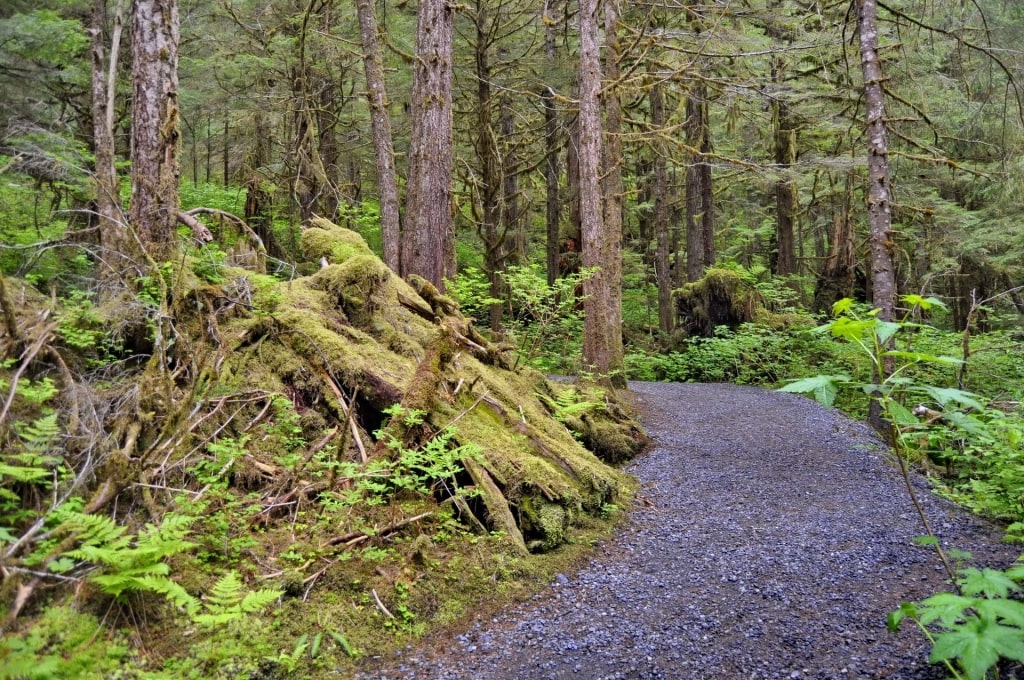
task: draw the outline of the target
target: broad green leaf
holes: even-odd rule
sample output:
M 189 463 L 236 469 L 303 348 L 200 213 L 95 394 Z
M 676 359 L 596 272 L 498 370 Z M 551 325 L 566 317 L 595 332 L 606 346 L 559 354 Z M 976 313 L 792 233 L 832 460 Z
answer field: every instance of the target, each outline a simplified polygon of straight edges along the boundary
M 917 417 L 911 411 L 895 400 L 888 400 L 884 406 L 892 421 L 899 425 L 916 425 L 920 423 Z
M 928 535 L 920 535 L 913 538 L 912 541 L 913 544 L 919 546 L 933 546 L 939 543 L 938 539 L 934 536 Z
M 966 624 L 952 631 L 937 634 L 929 659 L 932 663 L 960 658 L 959 659 L 970 680 L 982 680 L 988 669 L 998 661 L 1000 654 L 998 650 L 999 643 L 986 633 L 986 626 L 976 619 L 972 619 Z
M 888 615 L 886 623 L 888 630 L 893 633 L 897 633 L 904 618 L 918 619 L 918 611 L 915 603 L 906 602 L 902 602 L 899 608 Z
M 961 571 L 961 576 L 958 580 L 964 593 L 971 596 L 982 595 L 989 597 L 1006 598 L 1010 592 L 1020 591 L 1018 584 L 1003 572 L 988 567 L 983 570 L 975 568 L 968 568 Z
M 921 623 L 926 625 L 933 622 L 938 621 L 946 628 L 952 628 L 957 625 L 957 621 L 963 618 L 965 610 L 972 608 L 977 603 L 978 599 L 964 596 L 949 592 L 940 592 L 919 603 L 919 614 L 918 619 Z
M 914 294 L 901 296 L 902 301 L 911 306 L 917 306 L 924 310 L 928 310 L 935 307 L 946 309 L 946 305 L 939 299 L 933 296 L 925 297 Z
M 994 621 L 1000 619 L 1017 627 L 1024 628 L 1024 602 L 1006 598 L 982 599 L 975 607 L 981 617 L 990 619 Z M 1024 629 L 1021 634 L 1024 635 Z
M 992 436 L 986 423 L 970 415 L 955 411 L 949 411 L 944 414 L 945 419 L 957 427 L 971 434 L 981 438 L 987 438 Z
M 944 407 L 952 403 L 958 404 L 979 410 L 984 410 L 984 406 L 979 402 L 976 395 L 970 392 L 953 388 L 944 388 L 928 385 L 923 387 L 924 391 L 930 395 L 939 403 Z
M 866 331 L 872 328 L 876 322 L 874 319 L 866 320 L 858 320 L 847 317 L 839 317 L 830 324 L 830 330 L 833 336 L 846 339 L 852 342 L 858 342 L 862 340 L 866 334 Z
M 875 329 L 876 336 L 880 345 L 886 345 L 901 328 L 901 324 L 893 322 L 883 321 L 877 321 Z
M 851 381 L 848 375 L 819 375 L 812 377 L 793 381 L 780 388 L 779 391 L 793 393 L 812 393 L 816 401 L 827 407 L 831 407 L 838 392 L 839 385 Z
M 963 363 L 962 359 L 946 356 L 940 356 L 919 352 L 912 352 L 892 350 L 882 353 L 886 356 L 902 359 L 910 363 L 930 363 L 953 366 L 957 366 Z
M 854 301 L 852 298 L 843 298 L 834 303 L 832 307 L 832 314 L 837 317 L 844 313 L 852 308 Z

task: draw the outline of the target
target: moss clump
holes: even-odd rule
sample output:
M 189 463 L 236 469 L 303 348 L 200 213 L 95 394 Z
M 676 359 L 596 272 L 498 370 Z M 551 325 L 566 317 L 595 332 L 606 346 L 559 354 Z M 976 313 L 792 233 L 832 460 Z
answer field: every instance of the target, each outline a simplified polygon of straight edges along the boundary
M 383 302 L 382 287 L 391 275 L 390 270 L 377 258 L 371 254 L 356 253 L 337 264 L 330 264 L 314 275 L 311 283 L 315 288 L 325 291 L 331 296 L 352 323 L 363 328 L 371 327 L 374 314 Z
M 308 260 L 316 262 L 325 260 L 330 264 L 339 264 L 356 255 L 374 255 L 363 237 L 355 232 L 338 226 L 322 218 L 314 218 L 311 222 L 309 227 L 303 231 L 300 242 L 301 254 Z
M 673 292 L 680 327 L 690 336 L 713 337 L 716 327 L 727 326 L 734 329 L 743 323 L 755 321 L 765 310 L 764 298 L 736 272 L 724 269 L 709 269 L 700 280 L 685 285 Z

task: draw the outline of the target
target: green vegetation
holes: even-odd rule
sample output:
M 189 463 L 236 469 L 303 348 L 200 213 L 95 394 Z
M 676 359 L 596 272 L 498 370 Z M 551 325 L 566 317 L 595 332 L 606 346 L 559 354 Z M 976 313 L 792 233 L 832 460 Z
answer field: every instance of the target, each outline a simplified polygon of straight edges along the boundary
M 518 598 L 570 563 L 628 507 L 632 481 L 611 466 L 634 455 L 644 438 L 613 391 L 589 383 L 622 375 L 585 375 L 583 288 L 621 266 L 622 322 L 603 330 L 623 340 L 630 379 L 735 382 L 807 393 L 858 418 L 875 415 L 905 466 L 926 472 L 939 493 L 1007 525 L 1008 538 L 1024 539 L 1024 296 L 1022 54 L 1024 16 L 1019 2 L 882 3 L 878 13 L 886 113 L 891 196 L 885 242 L 869 238 L 865 99 L 852 5 L 784 0 L 623 6 L 603 52 L 605 111 L 622 104 L 621 129 L 608 131 L 603 180 L 601 200 L 580 203 L 579 140 L 579 6 L 519 0 L 454 7 L 453 175 L 438 180 L 451 193 L 429 204 L 454 218 L 456 266 L 445 291 L 384 266 L 384 210 L 355 3 L 231 0 L 181 2 L 180 85 L 161 136 L 176 185 L 165 198 L 182 223 L 164 261 L 153 261 L 144 237 L 160 209 L 129 223 L 127 210 L 152 178 L 131 180 L 131 30 L 123 31 L 119 65 L 105 63 L 134 3 L 11 2 L 0 7 L 0 535 L 1 672 L 11 677 L 313 677 L 404 643 L 481 605 Z M 949 671 L 973 678 L 1018 651 L 1017 571 L 956 572 L 964 600 L 934 599 L 900 610 L 929 630 Z M 385 96 L 400 187 L 408 185 L 417 3 L 396 3 L 379 17 Z M 904 301 L 899 320 L 881 321 L 867 304 L 879 286 L 869 246 L 883 246 Z M 607 217 L 622 255 L 585 268 L 582 233 Z M 113 177 L 103 179 L 98 123 L 109 115 Z M 584 375 L 573 385 L 551 384 L 542 374 Z M 112 107 L 100 116 L 100 89 Z

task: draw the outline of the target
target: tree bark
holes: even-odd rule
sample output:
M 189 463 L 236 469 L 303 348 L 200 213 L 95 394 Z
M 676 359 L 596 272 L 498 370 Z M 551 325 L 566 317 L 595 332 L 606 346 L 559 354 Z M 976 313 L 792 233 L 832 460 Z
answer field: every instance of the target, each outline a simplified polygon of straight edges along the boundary
M 452 63 L 453 7 L 445 0 L 421 0 L 418 13 L 416 59 L 411 107 L 412 125 L 410 142 L 406 213 L 406 229 L 403 238 L 401 259 L 403 276 L 418 274 L 443 291 L 444 279 L 455 275 L 454 229 L 451 190 L 452 168 Z
M 796 210 L 796 188 L 789 174 L 796 157 L 796 133 L 788 104 L 777 89 L 772 101 L 774 154 L 775 165 L 782 174 L 781 178 L 776 181 L 774 187 L 776 210 L 775 248 L 771 258 L 772 272 L 777 275 L 789 275 L 797 272 L 794 230 Z M 772 79 L 777 84 L 782 83 L 782 71 L 781 58 L 772 56 Z
M 868 144 L 868 190 L 867 195 L 872 267 L 872 304 L 880 310 L 879 318 L 888 321 L 893 320 L 896 290 L 892 252 L 892 231 L 886 119 L 883 89 L 883 75 L 878 52 L 877 0 L 858 0 L 860 48 L 866 111 L 866 128 Z
M 866 114 L 866 129 L 868 144 L 868 188 L 867 195 L 870 243 L 872 266 L 872 304 L 878 310 L 878 318 L 883 321 L 893 321 L 896 293 L 892 249 L 892 232 L 887 138 L 882 71 L 878 51 L 877 6 L 876 0 L 858 0 L 858 25 Z M 868 422 L 888 439 L 892 438 L 891 426 L 884 419 L 876 394 L 869 404 Z M 893 357 L 885 357 L 875 369 L 875 384 L 884 383 L 893 371 Z
M 129 219 L 146 251 L 157 262 L 173 259 L 178 249 L 175 227 L 178 210 L 179 169 L 178 160 L 179 133 L 178 80 L 178 49 L 179 37 L 178 0 L 134 0 L 131 18 L 131 42 L 133 85 L 131 138 L 131 202 Z
M 93 0 L 91 23 L 93 145 L 95 161 L 95 177 L 96 212 L 101 244 L 105 251 L 101 261 L 101 275 L 105 277 L 114 275 L 123 268 L 114 263 L 119 254 L 130 252 L 130 243 L 122 212 L 119 181 L 115 165 L 114 122 L 114 102 L 122 28 L 123 0 L 119 0 L 112 18 L 113 26 L 110 35 L 109 60 L 106 55 L 105 27 L 107 20 L 107 0 Z
M 356 0 L 356 4 L 362 45 L 368 104 L 370 109 L 371 129 L 374 147 L 380 205 L 383 252 L 383 259 L 386 265 L 396 272 L 400 271 L 400 222 L 399 193 L 394 160 L 393 139 L 386 92 L 383 65 L 377 33 L 378 29 L 375 8 L 373 0 Z
M 709 124 L 707 117 L 706 85 L 699 81 L 693 88 L 687 102 L 686 141 L 691 150 L 686 182 L 687 262 L 687 281 L 696 281 L 702 277 L 706 269 L 715 263 L 713 192 L 711 166 L 705 156 L 712 151 Z
M 600 266 L 604 271 L 606 327 L 608 355 L 606 372 L 615 387 L 626 388 L 626 381 L 623 371 L 624 351 L 622 337 L 622 259 L 623 213 L 625 190 L 622 175 L 623 153 L 621 135 L 623 113 L 618 91 L 620 48 L 618 40 L 618 0 L 604 0 L 605 38 L 605 73 L 607 85 L 604 96 L 605 126 L 603 157 L 603 215 L 604 219 Z
M 546 193 L 545 210 L 546 238 L 546 267 L 548 284 L 553 285 L 559 276 L 560 225 L 559 174 L 559 163 L 558 158 L 559 144 L 557 124 L 557 114 L 554 102 L 554 91 L 547 87 L 542 94 L 541 100 L 544 112 L 545 130 L 545 159 L 544 172 Z
M 672 332 L 674 321 L 674 312 L 671 301 L 672 277 L 670 262 L 671 253 L 667 158 L 668 153 L 665 127 L 667 118 L 665 109 L 663 87 L 655 74 L 654 81 L 649 90 L 652 129 L 655 136 L 652 144 L 653 150 L 651 192 L 653 200 L 653 227 L 656 243 L 654 263 L 657 288 L 659 329 L 666 336 Z
M 610 308 L 613 266 L 608 268 L 608 247 L 609 234 L 605 228 L 601 192 L 602 129 L 600 112 L 601 68 L 599 53 L 598 0 L 580 0 L 580 44 L 578 173 L 583 267 L 594 269 L 594 274 L 584 282 L 584 331 L 583 358 L 585 370 L 592 372 L 600 380 L 608 382 L 613 370 L 618 368 L 614 362 L 614 343 L 610 337 L 621 333 L 621 328 L 613 328 L 614 316 Z

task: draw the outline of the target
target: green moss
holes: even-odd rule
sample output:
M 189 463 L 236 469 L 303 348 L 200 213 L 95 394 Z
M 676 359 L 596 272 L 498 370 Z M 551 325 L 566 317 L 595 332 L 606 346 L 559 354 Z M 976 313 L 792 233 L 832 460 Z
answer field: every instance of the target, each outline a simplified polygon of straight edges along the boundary
M 688 283 L 673 293 L 680 325 L 688 334 L 711 337 L 718 326 L 738 327 L 741 323 L 754 321 L 764 310 L 764 299 L 753 286 L 747 283 L 736 271 L 712 268 L 708 270 L 699 281 Z
M 355 232 L 338 226 L 322 218 L 315 218 L 310 222 L 311 226 L 303 231 L 300 242 L 300 248 L 304 258 L 318 263 L 321 259 L 326 259 L 329 264 L 340 264 L 351 257 L 359 255 L 373 255 L 371 250 L 363 237 Z
M 353 323 L 361 327 L 372 327 L 374 314 L 384 301 L 382 286 L 391 275 L 390 270 L 377 258 L 370 254 L 355 254 L 338 264 L 331 264 L 313 276 L 311 285 L 328 293 L 331 298 L 336 300 L 340 308 Z

